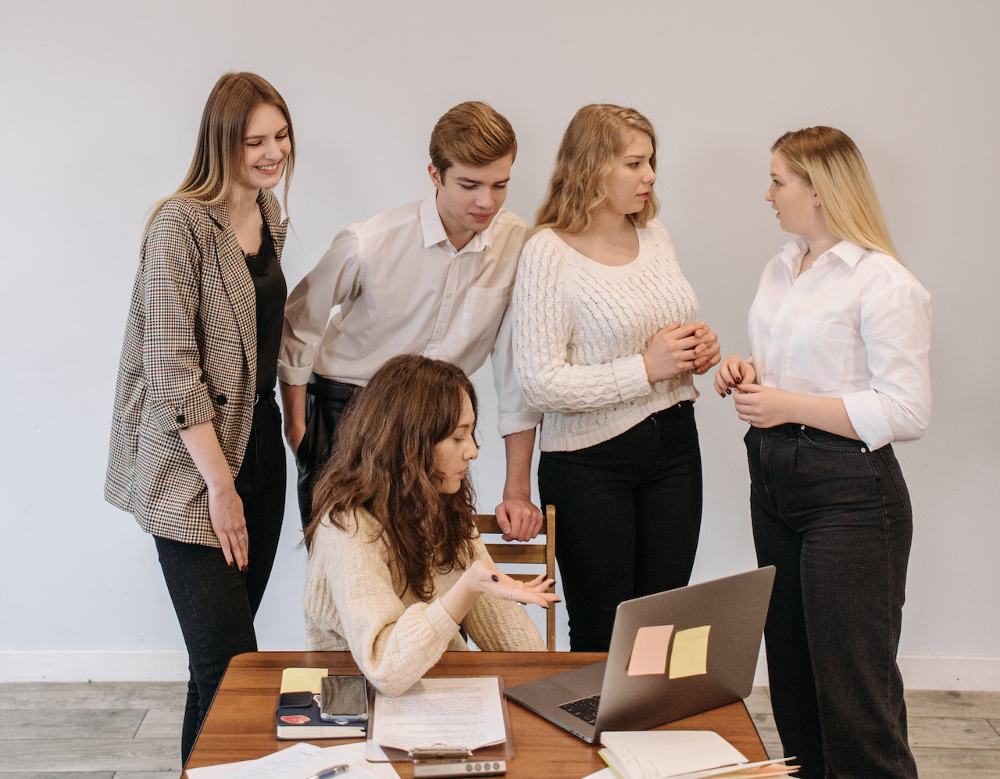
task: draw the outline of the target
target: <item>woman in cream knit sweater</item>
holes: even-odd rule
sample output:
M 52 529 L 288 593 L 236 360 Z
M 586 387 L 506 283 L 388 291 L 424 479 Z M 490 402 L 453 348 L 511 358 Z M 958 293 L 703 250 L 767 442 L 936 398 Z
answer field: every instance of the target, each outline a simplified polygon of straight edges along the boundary
M 382 694 L 400 695 L 412 686 L 446 651 L 467 649 L 458 629 L 462 625 L 481 650 L 545 650 L 543 641 L 521 604 L 530 602 L 545 607 L 558 598 L 547 590 L 553 582 L 541 576 L 524 585 L 495 568 L 473 525 L 474 493 L 466 472 L 470 461 L 479 455 L 474 436 L 477 408 L 474 386 L 457 365 L 414 355 L 401 355 L 386 362 L 351 403 L 342 421 L 334 452 L 314 491 L 315 519 L 304 533 L 310 549 L 304 605 L 308 646 L 314 650 L 350 650 L 361 671 Z
M 700 452 L 693 411 L 693 373 L 703 373 L 720 360 L 716 335 L 697 316 L 697 301 L 676 260 L 668 233 L 655 219 L 656 139 L 651 123 L 635 110 L 612 105 L 589 105 L 579 110 L 564 135 L 547 197 L 536 217 L 536 231 L 523 249 L 515 294 L 514 349 L 519 379 L 528 404 L 544 412 L 540 440 L 539 487 L 542 503 L 554 505 L 559 519 L 557 555 L 569 612 L 571 647 L 574 651 L 607 651 L 616 608 L 621 601 L 688 584 L 700 531 L 702 496 Z

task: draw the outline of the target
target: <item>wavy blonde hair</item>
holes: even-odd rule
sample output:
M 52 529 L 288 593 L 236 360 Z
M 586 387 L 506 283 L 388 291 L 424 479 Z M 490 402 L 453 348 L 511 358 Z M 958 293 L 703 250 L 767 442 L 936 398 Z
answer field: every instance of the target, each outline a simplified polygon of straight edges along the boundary
M 375 373 L 367 385 L 353 397 L 338 426 L 333 452 L 314 486 L 313 519 L 303 534 L 308 544 L 326 515 L 332 525 L 350 531 L 343 517 L 359 509 L 370 513 L 380 528 L 373 541 L 381 536 L 387 545 L 401 582 L 419 599 L 427 602 L 433 593 L 433 574 L 464 566 L 471 560 L 475 495 L 470 478 L 464 478 L 457 494 L 441 494 L 435 484 L 434 446 L 454 432 L 460 421 L 465 393 L 470 399 L 474 414 L 479 414 L 475 389 L 462 370 L 454 364 L 407 353 L 387 360 Z
M 851 138 L 838 129 L 826 126 L 817 126 L 784 133 L 771 147 L 771 152 L 780 154 L 793 173 L 804 179 L 815 189 L 830 231 L 838 238 L 850 241 L 862 247 L 879 251 L 898 260 L 898 255 L 889 235 L 884 216 L 864 159 Z
M 188 171 L 179 188 L 172 194 L 156 203 L 146 227 L 148 229 L 162 205 L 172 197 L 185 197 L 207 205 L 213 205 L 227 198 L 233 189 L 236 173 L 241 168 L 244 152 L 244 139 L 251 116 L 258 107 L 265 104 L 273 105 L 281 112 L 287 122 L 290 149 L 284 170 L 283 204 L 287 214 L 287 197 L 294 168 L 295 146 L 293 127 L 287 106 L 283 98 L 269 82 L 253 72 L 226 73 L 217 81 L 206 102 L 201 119 L 194 156 Z
M 607 198 L 606 181 L 617 158 L 623 154 L 633 133 L 645 133 L 651 140 L 654 151 L 649 163 L 655 173 L 657 140 L 651 122 L 634 109 L 610 104 L 591 104 L 578 110 L 566 130 L 561 143 L 546 198 L 535 217 L 536 230 L 549 227 L 571 233 L 584 232 L 591 224 L 594 214 Z M 644 227 L 658 213 L 658 203 L 655 193 L 651 192 L 641 211 L 629 216 L 637 226 Z

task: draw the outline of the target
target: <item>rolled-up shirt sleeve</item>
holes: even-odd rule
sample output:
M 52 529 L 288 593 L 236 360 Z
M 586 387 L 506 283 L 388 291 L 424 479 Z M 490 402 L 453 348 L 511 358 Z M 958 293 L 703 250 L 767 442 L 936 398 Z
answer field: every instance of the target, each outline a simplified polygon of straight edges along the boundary
M 932 313 L 930 295 L 918 284 L 895 284 L 870 296 L 863 296 L 861 303 L 861 338 L 867 352 L 868 366 L 871 373 L 870 389 L 849 394 L 842 399 L 857 436 L 873 450 L 892 442 L 913 440 L 922 437 L 929 423 L 931 411 L 931 390 L 929 358 Z
M 309 381 L 317 351 L 326 331 L 334 307 L 361 294 L 362 281 L 360 245 L 356 232 L 349 228 L 337 234 L 328 250 L 313 269 L 298 283 L 289 296 L 285 306 L 282 338 L 278 361 L 278 377 L 288 385 L 301 385 Z

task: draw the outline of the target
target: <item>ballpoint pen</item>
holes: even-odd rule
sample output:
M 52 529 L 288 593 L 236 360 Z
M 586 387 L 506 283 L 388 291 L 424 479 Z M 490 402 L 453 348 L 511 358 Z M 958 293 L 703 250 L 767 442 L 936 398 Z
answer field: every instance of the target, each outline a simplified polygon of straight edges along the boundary
M 307 779 L 329 779 L 345 772 L 349 770 L 350 766 L 347 764 L 338 764 L 322 770 Z

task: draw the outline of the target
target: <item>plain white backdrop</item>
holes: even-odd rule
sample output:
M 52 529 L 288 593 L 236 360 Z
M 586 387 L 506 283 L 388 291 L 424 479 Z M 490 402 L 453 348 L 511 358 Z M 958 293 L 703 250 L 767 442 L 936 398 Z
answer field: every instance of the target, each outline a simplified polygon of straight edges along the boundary
M 212 84 L 226 70 L 252 70 L 271 80 L 289 104 L 299 145 L 284 266 L 290 288 L 316 262 L 341 226 L 428 194 L 427 141 L 436 118 L 458 101 L 485 99 L 512 121 L 521 144 L 506 205 L 530 222 L 544 192 L 561 133 L 580 104 L 603 101 L 635 106 L 651 119 L 659 134 L 660 217 L 672 234 L 679 260 L 727 354 L 747 351 L 746 315 L 762 267 L 785 239 L 764 199 L 771 142 L 787 129 L 829 123 L 851 134 L 867 158 L 899 251 L 934 297 L 934 421 L 923 441 L 896 447 L 914 499 L 915 527 L 901 655 L 909 685 L 1000 689 L 1000 485 L 996 288 L 999 280 L 995 236 L 1000 160 L 997 144 L 1000 5 L 972 0 L 954 2 L 845 0 L 834 5 L 788 0 L 503 2 L 483 5 L 441 0 L 378 2 L 71 2 L 3 0 L 0 33 L 0 210 L 3 254 L 0 350 L 3 446 L 0 452 L 0 679 L 179 678 L 184 675 L 183 645 L 149 537 L 101 497 L 113 390 L 141 231 L 150 205 L 175 189 L 189 164 L 201 110 Z M 705 468 L 704 523 L 695 582 L 754 566 L 742 425 L 704 376 L 697 408 Z M 261 649 L 302 649 L 301 594 L 305 563 L 291 489 L 281 549 L 257 623 Z M 503 447 L 495 432 L 495 399 L 488 367 L 474 377 L 483 399 L 482 454 L 474 471 L 483 510 L 493 510 L 502 489 Z

